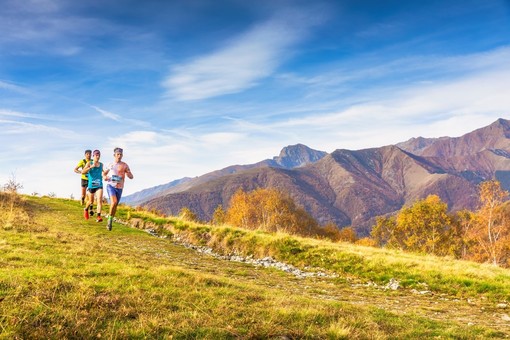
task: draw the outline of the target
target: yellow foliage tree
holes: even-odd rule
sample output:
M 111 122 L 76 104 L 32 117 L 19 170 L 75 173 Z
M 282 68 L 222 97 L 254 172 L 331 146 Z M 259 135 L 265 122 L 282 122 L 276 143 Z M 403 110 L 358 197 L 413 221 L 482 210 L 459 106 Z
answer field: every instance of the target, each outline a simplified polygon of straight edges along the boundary
M 250 218 L 253 213 L 250 204 L 248 195 L 240 188 L 231 198 L 229 207 L 226 213 L 226 222 L 232 225 L 241 227 L 251 229 L 252 225 Z
M 448 206 L 436 195 L 430 195 L 424 199 L 416 202 L 411 206 L 401 209 L 396 217 L 382 217 L 378 218 L 371 234 L 377 245 L 386 245 L 403 250 L 427 253 L 438 255 L 445 255 L 454 254 L 455 250 L 454 238 L 455 230 L 451 219 L 448 213 Z
M 475 245 L 471 248 L 471 255 L 474 260 L 481 261 L 487 261 L 495 265 L 504 264 L 509 256 L 508 251 L 510 240 L 510 223 L 508 213 L 504 203 L 508 197 L 509 193 L 501 188 L 500 182 L 495 180 L 482 182 L 479 187 L 480 201 L 482 205 L 475 215 L 475 224 L 468 234 L 468 238 L 475 241 Z
M 453 226 L 456 230 L 455 234 L 456 236 L 456 253 L 458 258 L 465 259 L 472 259 L 471 251 L 476 242 L 470 235 L 473 231 L 474 226 L 476 218 L 475 214 L 471 211 L 465 209 L 456 212 L 452 217 Z
M 396 233 L 404 237 L 404 241 L 405 249 L 439 255 L 447 255 L 452 253 L 452 237 L 453 232 L 452 223 L 448 213 L 448 208 L 446 203 L 442 202 L 438 195 L 429 195 L 426 199 L 418 201 L 410 207 L 402 209 L 397 218 L 397 228 Z
M 191 209 L 187 207 L 183 207 L 180 211 L 179 213 L 179 217 L 187 221 L 193 222 L 197 222 L 198 221 L 198 217 L 197 216 Z
M 393 238 L 393 234 L 396 228 L 396 219 L 393 217 L 386 217 L 380 216 L 376 218 L 376 225 L 372 228 L 371 235 L 376 245 L 381 247 L 384 246 L 391 240 L 393 244 L 398 242 L 399 238 Z
M 280 231 L 305 235 L 314 235 L 317 231 L 317 222 L 303 209 L 297 206 L 290 197 L 275 189 L 268 188 L 268 189 L 259 188 L 249 193 L 239 190 L 232 196 L 225 218 L 226 222 L 232 225 L 250 229 L 257 229 L 274 232 Z
M 217 225 L 221 225 L 225 223 L 226 219 L 226 213 L 222 205 L 218 205 L 213 214 L 213 216 L 211 222 L 212 224 Z

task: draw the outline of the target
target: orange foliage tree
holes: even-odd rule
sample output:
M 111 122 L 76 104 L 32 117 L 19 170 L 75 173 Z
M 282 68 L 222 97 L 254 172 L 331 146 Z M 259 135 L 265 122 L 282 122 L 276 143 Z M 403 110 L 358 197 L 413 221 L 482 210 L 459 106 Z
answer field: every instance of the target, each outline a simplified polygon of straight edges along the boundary
M 354 243 L 359 240 L 354 228 L 350 227 L 339 228 L 335 223 L 330 222 L 325 225 L 319 229 L 320 236 L 321 236 L 336 242 L 339 241 Z
M 225 222 L 238 227 L 247 228 L 251 229 L 254 224 L 252 217 L 254 213 L 250 204 L 250 198 L 248 194 L 241 189 L 235 192 L 230 201 L 230 205 L 227 210 L 225 218 Z
M 250 229 L 257 229 L 274 232 L 280 231 L 305 235 L 314 235 L 317 231 L 317 222 L 303 209 L 297 206 L 291 197 L 275 189 L 266 189 L 260 188 L 248 193 L 240 189 L 232 196 L 229 207 L 226 213 L 225 222 L 237 226 Z
M 495 180 L 482 182 L 479 187 L 481 207 L 475 214 L 474 225 L 469 231 L 467 237 L 473 244 L 470 253 L 472 259 L 478 261 L 483 262 L 487 261 L 495 265 L 504 264 L 508 261 L 510 242 L 510 225 L 508 209 L 504 203 L 508 197 L 509 193 L 501 188 L 500 182 Z

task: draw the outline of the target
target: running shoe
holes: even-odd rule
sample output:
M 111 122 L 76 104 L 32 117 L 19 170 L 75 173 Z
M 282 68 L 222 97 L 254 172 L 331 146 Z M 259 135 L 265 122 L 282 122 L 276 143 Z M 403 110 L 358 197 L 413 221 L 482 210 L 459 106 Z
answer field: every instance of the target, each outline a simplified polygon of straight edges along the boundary
M 98 222 L 98 223 L 103 221 L 103 220 L 101 216 L 97 216 L 96 222 Z
M 89 218 L 89 213 L 87 209 L 84 209 L 84 213 L 83 214 L 85 219 L 88 220 Z

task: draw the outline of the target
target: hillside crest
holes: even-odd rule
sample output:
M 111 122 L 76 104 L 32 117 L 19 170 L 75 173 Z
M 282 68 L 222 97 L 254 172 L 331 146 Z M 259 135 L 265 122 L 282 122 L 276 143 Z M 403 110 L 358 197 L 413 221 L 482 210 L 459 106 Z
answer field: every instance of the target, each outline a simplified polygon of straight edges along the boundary
M 419 137 L 394 145 L 358 150 L 337 149 L 330 154 L 299 144 L 283 148 L 279 156 L 250 165 L 236 165 L 189 180 L 168 189 L 157 192 L 142 204 L 149 208 L 155 208 L 167 214 L 177 214 L 183 206 L 194 210 L 203 220 L 209 220 L 218 205 L 228 206 L 230 198 L 239 188 L 249 191 L 259 187 L 273 187 L 289 193 L 293 199 L 322 224 L 332 222 L 340 226 L 354 226 L 360 234 L 368 233 L 375 217 L 394 213 L 405 205 L 431 194 L 439 195 L 452 210 L 473 209 L 478 205 L 477 186 L 481 181 L 495 178 L 500 180 L 505 189 L 510 189 L 510 120 L 499 119 L 492 124 L 458 137 L 423 138 Z

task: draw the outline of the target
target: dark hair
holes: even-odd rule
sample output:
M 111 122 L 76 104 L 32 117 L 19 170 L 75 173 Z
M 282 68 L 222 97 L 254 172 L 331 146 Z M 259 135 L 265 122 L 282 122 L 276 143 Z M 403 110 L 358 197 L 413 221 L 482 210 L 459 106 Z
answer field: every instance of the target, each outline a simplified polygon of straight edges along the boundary
M 87 150 L 86 149 L 84 153 L 86 154 L 87 153 L 92 153 L 92 151 L 88 149 Z
M 123 149 L 119 147 L 117 147 L 114 149 L 114 153 L 121 153 L 122 154 L 123 153 Z

